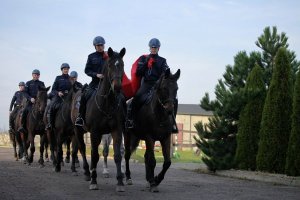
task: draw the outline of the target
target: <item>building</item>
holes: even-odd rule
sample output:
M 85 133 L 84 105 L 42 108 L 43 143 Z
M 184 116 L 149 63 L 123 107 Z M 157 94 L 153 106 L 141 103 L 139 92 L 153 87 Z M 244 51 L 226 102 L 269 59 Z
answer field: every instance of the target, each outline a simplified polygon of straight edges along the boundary
M 208 119 L 213 116 L 212 112 L 203 110 L 198 104 L 179 104 L 178 106 L 178 110 L 176 118 L 177 126 L 178 124 L 179 133 L 177 134 L 173 134 L 173 139 L 172 137 L 173 144 L 174 146 L 174 142 L 178 149 L 186 149 L 186 148 L 190 149 L 195 147 L 195 141 L 193 137 L 193 136 L 197 135 L 197 132 L 194 126 L 194 125 L 200 121 L 204 123 L 208 123 Z

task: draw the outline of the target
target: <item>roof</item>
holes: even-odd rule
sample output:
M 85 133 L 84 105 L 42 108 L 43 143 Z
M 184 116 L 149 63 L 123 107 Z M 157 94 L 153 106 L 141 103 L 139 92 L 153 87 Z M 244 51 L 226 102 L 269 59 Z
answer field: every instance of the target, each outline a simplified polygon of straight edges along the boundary
M 214 114 L 210 111 L 207 111 L 200 107 L 200 105 L 196 104 L 178 104 L 178 109 L 177 114 L 195 115 L 200 115 L 211 116 Z

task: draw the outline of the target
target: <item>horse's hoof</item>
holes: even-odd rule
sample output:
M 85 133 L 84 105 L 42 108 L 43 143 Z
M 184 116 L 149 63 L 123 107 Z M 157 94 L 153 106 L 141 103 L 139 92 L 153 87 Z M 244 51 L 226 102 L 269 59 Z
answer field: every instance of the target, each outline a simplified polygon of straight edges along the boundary
M 126 184 L 129 185 L 133 185 L 132 179 L 126 179 Z
M 44 159 L 47 161 L 45 162 L 50 162 L 50 159 L 48 158 Z
M 46 166 L 44 164 L 40 164 L 39 167 L 40 168 L 44 168 Z
M 117 185 L 116 190 L 116 192 L 125 192 L 125 187 L 122 185 Z
M 150 188 L 150 192 L 156 193 L 160 191 L 158 189 L 157 186 L 151 186 Z
M 75 170 L 75 172 L 72 172 L 73 177 L 74 176 L 78 176 L 78 174 Z
M 97 184 L 90 184 L 89 189 L 90 190 L 98 190 L 99 189 Z
M 15 159 L 15 161 L 18 161 L 19 160 L 17 156 Z
M 85 181 L 90 181 L 91 179 L 91 177 L 86 175 L 85 176 Z
M 146 188 L 149 188 L 150 190 L 150 183 L 148 181 L 146 184 Z
M 80 168 L 80 163 L 75 163 L 75 167 L 78 168 Z
M 70 158 L 65 158 L 65 163 L 70 163 Z
M 61 168 L 59 167 L 55 167 L 55 172 L 60 172 L 61 170 Z

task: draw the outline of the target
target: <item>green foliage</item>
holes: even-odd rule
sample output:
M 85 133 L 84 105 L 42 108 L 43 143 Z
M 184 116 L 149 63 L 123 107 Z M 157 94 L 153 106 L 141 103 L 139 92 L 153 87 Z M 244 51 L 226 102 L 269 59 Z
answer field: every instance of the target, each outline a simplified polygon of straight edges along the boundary
M 259 40 L 255 42 L 257 46 L 261 49 L 262 49 L 262 59 L 261 61 L 265 70 L 265 80 L 268 86 L 270 85 L 270 81 L 272 77 L 272 73 L 274 68 L 274 65 L 275 57 L 279 49 L 279 48 L 284 47 L 287 49 L 287 55 L 292 68 L 292 76 L 293 82 L 295 81 L 296 77 L 296 73 L 300 65 L 300 64 L 296 59 L 296 57 L 295 52 L 288 50 L 289 44 L 287 43 L 288 39 L 288 38 L 284 32 L 280 34 L 277 33 L 277 27 L 273 26 L 271 31 L 271 27 L 266 27 L 263 32 L 263 34 L 257 39 Z
M 247 114 L 241 114 L 250 97 L 244 92 L 246 80 L 250 72 L 256 64 L 263 69 L 263 79 L 267 88 L 270 88 L 270 82 L 274 68 L 274 63 L 275 57 L 279 49 L 282 47 L 288 48 L 287 37 L 285 33 L 277 34 L 277 27 L 267 27 L 259 38 L 256 44 L 263 52 L 253 52 L 248 55 L 245 51 L 239 52 L 234 58 L 234 66 L 230 65 L 226 66 L 226 70 L 223 75 L 223 79 L 219 80 L 215 88 L 216 100 L 210 100 L 209 94 L 205 94 L 200 103 L 200 106 L 207 111 L 212 111 L 214 115 L 207 125 L 199 121 L 195 126 L 198 132 L 197 137 L 194 137 L 197 145 L 205 155 L 202 159 L 206 164 L 210 170 L 223 169 L 228 169 L 233 167 L 234 159 L 236 152 L 236 138 L 239 121 L 239 117 Z M 291 66 L 290 75 L 291 79 L 295 81 L 295 73 L 298 69 L 300 64 L 297 60 L 294 52 L 286 50 L 286 57 Z M 257 93 L 253 90 L 253 96 Z M 279 106 L 281 103 L 276 102 Z M 259 127 L 258 123 L 255 128 Z
M 238 168 L 249 170 L 247 169 L 256 170 L 256 158 L 259 138 L 258 133 L 259 133 L 261 117 L 263 108 L 266 90 L 264 81 L 263 80 L 263 71 L 260 66 L 256 65 L 253 69 L 248 78 L 246 83 L 245 90 L 245 95 L 247 99 L 247 104 L 241 112 L 238 125 L 237 142 L 237 148 L 235 158 L 235 162 Z
M 292 99 L 292 87 L 291 68 L 287 50 L 284 48 L 280 48 L 276 56 L 274 69 L 269 89 L 267 95 L 263 111 L 260 135 L 260 139 L 257 160 L 257 166 L 258 170 L 279 173 L 283 173 L 285 168 L 286 154 L 291 127 Z
M 292 176 L 300 176 L 300 73 L 298 72 L 293 95 L 293 105 L 292 124 L 292 128 L 288 146 L 287 156 L 285 170 L 286 174 Z
M 208 93 L 204 96 L 201 102 L 201 107 L 207 110 L 213 111 L 214 115 L 209 121 L 209 123 L 204 125 L 202 122 L 198 122 L 195 126 L 198 133 L 198 137 L 194 137 L 196 144 L 202 151 L 205 155 L 202 159 L 211 171 L 214 171 L 220 169 L 229 169 L 233 167 L 236 148 L 236 144 L 237 124 L 240 112 L 245 104 L 245 101 L 243 89 L 245 86 L 246 80 L 251 70 L 255 65 L 255 63 L 259 63 L 261 59 L 259 53 L 253 51 L 249 56 L 244 52 L 240 52 L 234 57 L 234 66 L 226 65 L 226 71 L 223 76 L 224 80 L 219 80 L 215 90 L 216 100 L 210 101 Z

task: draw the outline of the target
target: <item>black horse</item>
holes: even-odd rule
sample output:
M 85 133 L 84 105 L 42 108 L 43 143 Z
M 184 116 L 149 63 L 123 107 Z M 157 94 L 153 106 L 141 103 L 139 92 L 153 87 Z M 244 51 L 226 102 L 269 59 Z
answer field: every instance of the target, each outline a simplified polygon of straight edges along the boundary
M 47 142 L 47 138 L 45 132 L 45 125 L 43 121 L 43 117 L 47 103 L 47 93 L 50 88 L 50 87 L 45 88 L 43 87 L 39 87 L 38 90 L 37 96 L 31 110 L 30 111 L 27 116 L 27 121 L 26 125 L 28 133 L 21 133 L 21 137 L 23 142 L 23 146 L 25 150 L 25 155 L 29 164 L 33 162 L 33 158 L 35 150 L 35 146 L 34 141 L 36 135 L 40 135 L 40 158 L 38 162 L 42 167 L 44 164 L 44 160 L 43 156 L 45 145 Z M 30 153 L 28 156 L 27 150 L 30 146 Z
M 18 131 L 18 130 L 21 125 L 21 117 L 22 111 L 24 107 L 26 104 L 26 98 L 23 98 L 22 104 L 15 108 L 17 110 L 13 111 L 17 114 L 15 114 L 15 118 L 13 120 L 13 126 L 11 130 L 9 132 L 10 141 L 12 142 L 14 152 L 14 156 L 16 160 L 17 161 L 24 156 L 24 151 L 21 135 Z M 17 145 L 18 147 L 18 153 L 17 150 Z
M 153 95 L 151 100 L 148 104 L 144 104 L 136 114 L 135 127 L 132 129 L 127 129 L 124 135 L 125 151 L 126 173 L 125 171 L 127 184 L 132 184 L 131 173 L 129 167 L 129 160 L 132 153 L 138 145 L 140 140 L 144 140 L 146 144 L 146 151 L 144 156 L 145 160 L 146 174 L 146 180 L 150 183 L 150 192 L 158 192 L 157 186 L 159 185 L 164 178 L 166 172 L 171 165 L 170 152 L 170 138 L 172 130 L 173 120 L 172 116 L 174 111 L 174 101 L 176 97 L 178 88 L 177 81 L 180 76 L 180 69 L 174 75 L 170 73 L 169 68 L 160 78 L 153 89 Z M 160 141 L 164 158 L 163 169 L 157 176 L 154 176 L 154 171 L 156 164 L 154 149 L 155 141 Z
M 97 180 L 97 174 L 96 170 L 99 159 L 98 147 L 101 143 L 101 139 L 103 134 L 111 133 L 113 139 L 114 159 L 117 169 L 117 186 L 116 191 L 121 192 L 125 191 L 121 169 L 121 160 L 122 158 L 120 149 L 124 127 L 125 115 L 126 111 L 124 105 L 125 100 L 121 93 L 122 79 L 124 71 L 124 66 L 123 57 L 126 51 L 124 47 L 118 54 L 110 48 L 108 50 L 108 60 L 104 63 L 103 72 L 104 77 L 100 82 L 96 93 L 87 101 L 86 124 L 86 130 L 90 132 L 91 142 L 91 175 L 90 190 L 94 190 L 98 189 Z
M 83 162 L 83 166 L 85 178 L 86 181 L 90 181 L 91 178 L 90 175 L 89 167 L 86 156 L 86 146 L 84 140 L 84 135 L 87 131 L 82 127 L 79 127 L 75 126 L 74 130 L 75 136 L 77 140 L 78 148 L 82 156 Z M 87 86 L 87 83 L 83 88 L 79 88 L 75 94 L 73 95 L 71 107 L 71 120 L 74 125 L 79 112 L 80 102 L 81 97 L 83 92 Z
M 72 160 L 71 169 L 73 173 L 73 175 L 77 175 L 77 172 L 75 166 L 75 159 L 77 156 L 78 149 L 77 145 L 77 141 L 75 137 L 74 130 L 74 126 L 72 122 L 71 117 L 72 101 L 74 93 L 76 93 L 77 89 L 73 83 L 72 87 L 69 92 L 62 97 L 62 101 L 61 105 L 58 105 L 59 107 L 55 115 L 54 126 L 51 131 L 51 134 L 52 148 L 54 148 L 54 163 L 56 173 L 61 171 L 61 166 L 63 159 L 63 149 L 62 147 L 65 142 L 67 143 L 71 141 L 72 143 Z

